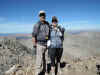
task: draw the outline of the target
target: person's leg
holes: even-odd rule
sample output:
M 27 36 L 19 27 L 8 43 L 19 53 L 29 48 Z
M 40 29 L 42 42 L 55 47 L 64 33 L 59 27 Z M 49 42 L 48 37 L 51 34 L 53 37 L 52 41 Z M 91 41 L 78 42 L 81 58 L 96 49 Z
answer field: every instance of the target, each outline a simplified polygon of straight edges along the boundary
M 51 71 L 52 75 L 55 75 L 55 56 L 56 52 L 55 48 L 51 48 L 47 51 L 50 51 L 48 52 L 50 57 L 51 63 Z
M 45 53 L 46 65 L 46 73 L 50 73 L 50 72 L 51 66 L 50 68 L 51 65 L 50 64 L 51 62 L 49 54 L 48 49 L 47 50 Z
M 46 74 L 44 75 L 48 75 L 47 71 L 47 67 L 48 55 L 48 51 L 46 47 L 44 47 L 43 54 L 43 59 L 42 57 L 43 63 L 42 61 L 43 65 L 43 72 Z
M 63 48 L 57 48 L 56 55 L 57 53 L 56 57 L 57 55 L 56 59 L 57 57 L 56 61 L 57 59 L 57 69 L 59 74 L 61 74 L 60 63 L 61 63 L 61 59 L 63 51 Z
M 36 67 L 35 75 L 37 75 L 41 72 L 42 68 L 43 57 L 44 47 L 44 46 L 37 44 L 36 57 L 36 65 L 35 69 Z
M 63 48 L 57 48 L 57 62 L 60 63 L 61 61 L 62 56 L 63 52 Z

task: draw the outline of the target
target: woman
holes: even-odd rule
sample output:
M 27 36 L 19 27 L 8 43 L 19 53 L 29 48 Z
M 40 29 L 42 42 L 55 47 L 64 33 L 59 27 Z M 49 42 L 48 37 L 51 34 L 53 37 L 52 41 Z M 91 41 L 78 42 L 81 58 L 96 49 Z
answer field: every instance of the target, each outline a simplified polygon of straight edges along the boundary
M 63 42 L 64 38 L 63 40 L 64 36 L 63 38 L 64 33 L 63 28 L 62 29 L 59 25 L 58 27 L 58 20 L 54 15 L 52 18 L 52 22 L 50 30 L 50 40 L 48 42 L 50 46 L 49 45 L 48 53 L 50 57 L 51 63 L 51 71 L 52 75 L 55 75 L 55 65 L 58 64 L 58 71 L 60 68 L 60 62 L 63 51 Z

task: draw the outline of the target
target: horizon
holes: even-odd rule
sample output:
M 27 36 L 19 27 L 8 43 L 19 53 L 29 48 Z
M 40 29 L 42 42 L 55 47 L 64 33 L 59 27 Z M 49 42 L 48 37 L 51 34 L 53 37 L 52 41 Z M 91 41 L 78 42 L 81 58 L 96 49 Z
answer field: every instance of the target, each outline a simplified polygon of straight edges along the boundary
M 68 30 L 64 32 L 67 33 L 76 33 L 79 32 L 77 33 L 84 32 L 100 32 L 100 30 Z M 29 33 L 23 32 L 19 32 L 15 33 L 11 32 L 13 33 L 1 33 L 0 31 L 0 35 L 11 35 L 24 34 L 32 34 L 32 32 L 27 32 Z

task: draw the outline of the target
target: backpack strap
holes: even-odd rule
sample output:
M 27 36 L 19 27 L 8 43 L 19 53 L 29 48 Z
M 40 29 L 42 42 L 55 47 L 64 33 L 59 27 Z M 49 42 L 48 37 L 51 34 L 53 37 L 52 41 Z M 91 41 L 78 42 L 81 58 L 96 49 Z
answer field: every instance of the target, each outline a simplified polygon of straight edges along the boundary
M 41 22 L 39 21 L 37 23 L 38 25 L 38 27 L 37 36 L 39 33 L 41 25 Z
M 63 28 L 60 27 L 62 26 L 58 26 L 58 28 L 62 34 L 61 40 L 63 41 L 64 39 L 64 32 Z

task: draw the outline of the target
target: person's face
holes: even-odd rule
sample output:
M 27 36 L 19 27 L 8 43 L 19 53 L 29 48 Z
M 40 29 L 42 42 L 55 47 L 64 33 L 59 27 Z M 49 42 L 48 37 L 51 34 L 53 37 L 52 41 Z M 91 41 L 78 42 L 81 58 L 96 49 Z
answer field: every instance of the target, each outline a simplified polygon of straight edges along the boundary
M 57 22 L 52 22 L 52 24 L 55 28 L 57 26 Z
M 40 21 L 43 22 L 45 21 L 45 16 L 40 16 Z

